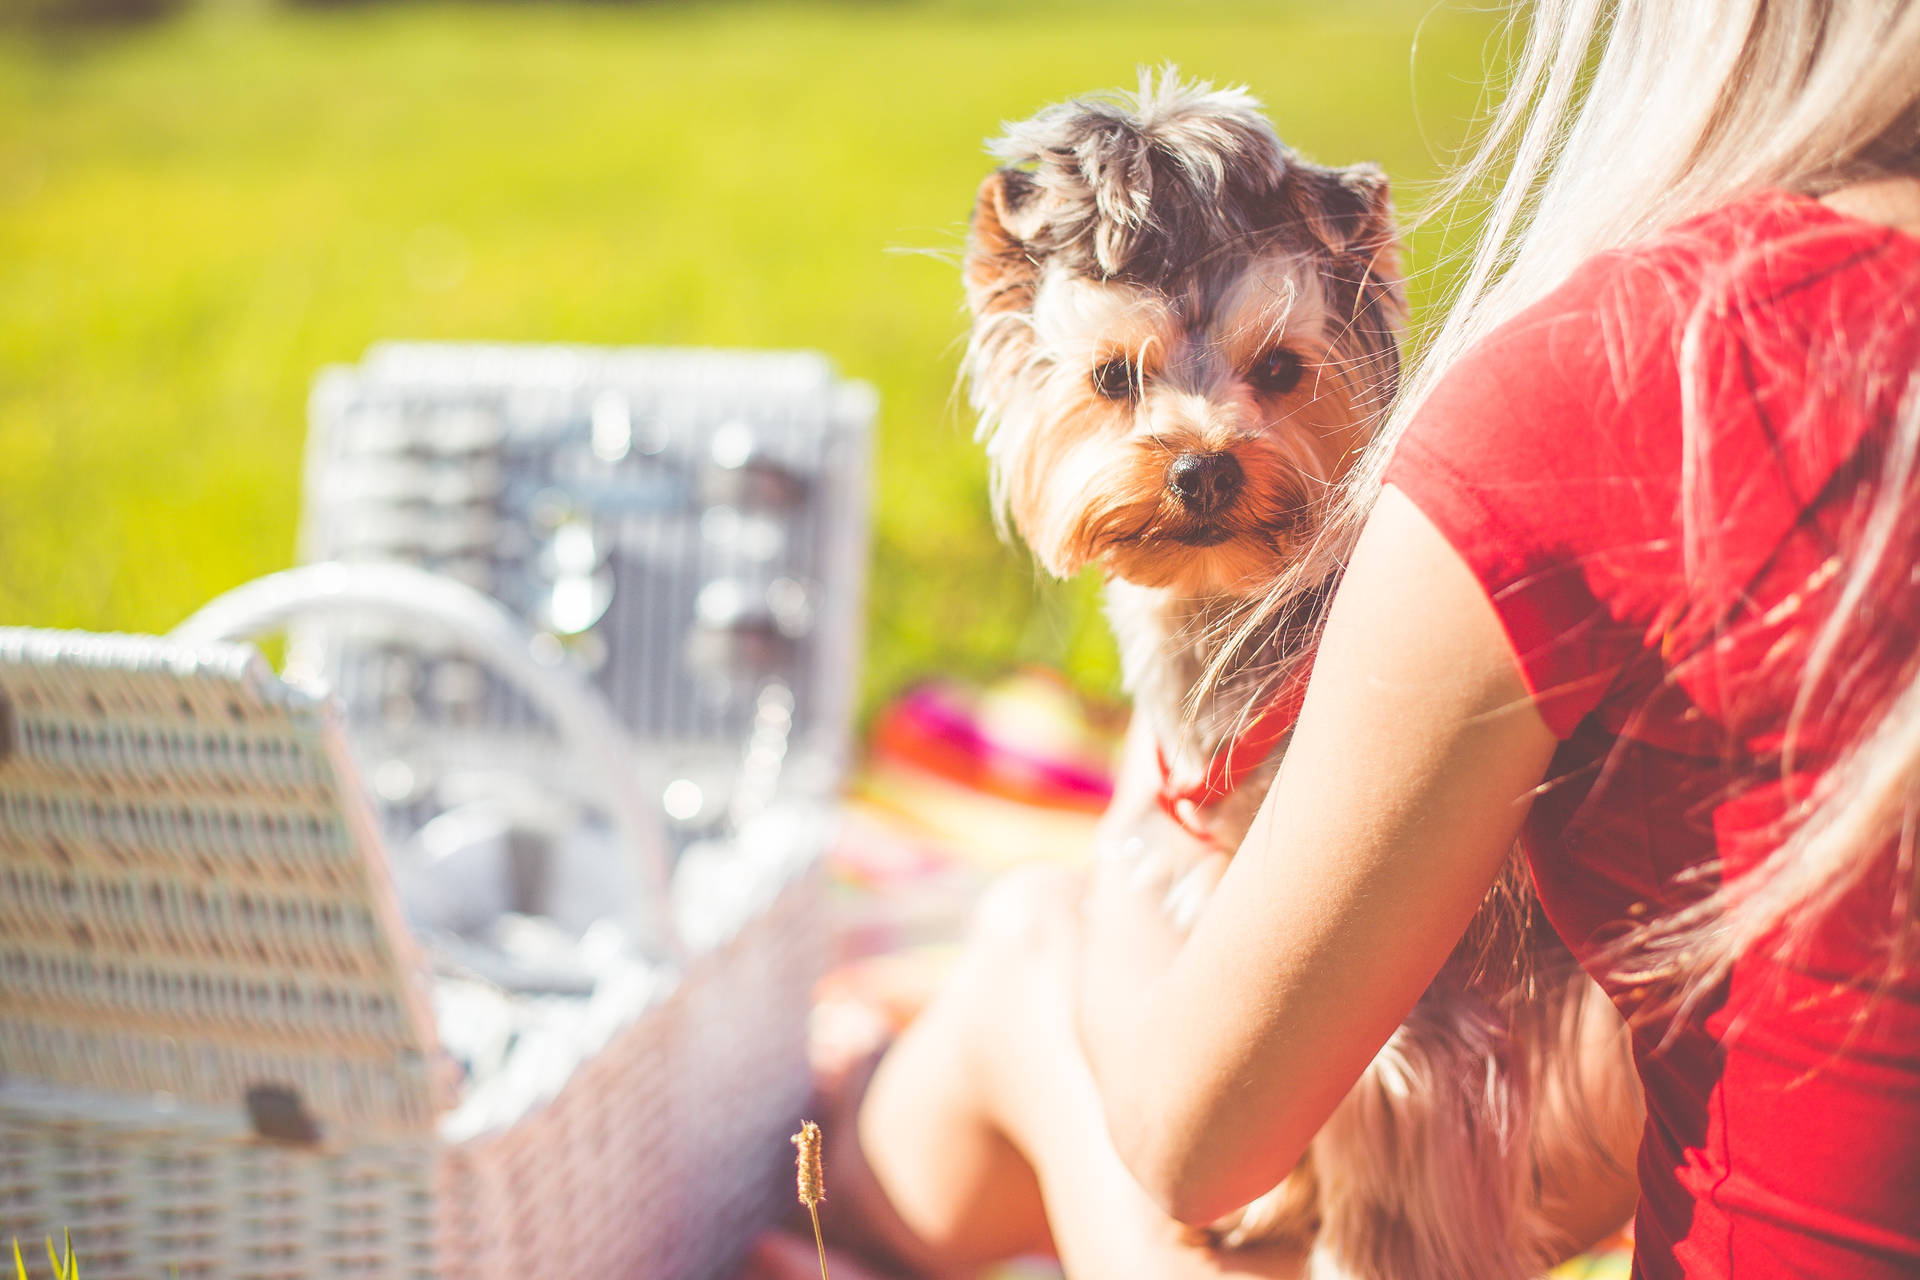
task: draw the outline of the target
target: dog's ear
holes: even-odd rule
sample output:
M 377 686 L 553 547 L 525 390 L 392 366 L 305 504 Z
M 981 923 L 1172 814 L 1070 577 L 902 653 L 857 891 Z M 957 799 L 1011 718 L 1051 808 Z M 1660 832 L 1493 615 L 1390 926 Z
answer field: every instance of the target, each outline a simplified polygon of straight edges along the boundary
M 1376 165 L 1360 164 L 1340 169 L 1295 166 L 1290 173 L 1288 186 L 1296 186 L 1297 213 L 1330 252 L 1364 262 L 1372 275 L 1395 284 L 1400 280 L 1399 233 L 1392 205 L 1389 179 Z
M 1037 184 L 1024 170 L 1004 167 L 989 175 L 980 186 L 974 207 L 962 273 L 969 305 L 976 318 L 995 312 L 1027 310 L 1031 305 L 1039 270 L 1039 257 L 1033 243 L 1043 221 L 1040 215 L 1041 196 Z

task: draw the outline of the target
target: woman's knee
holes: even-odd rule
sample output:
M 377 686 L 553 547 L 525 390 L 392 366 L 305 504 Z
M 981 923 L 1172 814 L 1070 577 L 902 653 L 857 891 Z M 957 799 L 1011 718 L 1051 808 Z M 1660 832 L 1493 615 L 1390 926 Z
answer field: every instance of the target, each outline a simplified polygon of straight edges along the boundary
M 1029 863 L 1002 874 L 984 892 L 975 908 L 968 936 L 968 949 L 1020 953 L 1041 953 L 1070 945 L 1077 932 L 1080 900 L 1084 889 L 1084 876 L 1078 869 L 1050 863 Z

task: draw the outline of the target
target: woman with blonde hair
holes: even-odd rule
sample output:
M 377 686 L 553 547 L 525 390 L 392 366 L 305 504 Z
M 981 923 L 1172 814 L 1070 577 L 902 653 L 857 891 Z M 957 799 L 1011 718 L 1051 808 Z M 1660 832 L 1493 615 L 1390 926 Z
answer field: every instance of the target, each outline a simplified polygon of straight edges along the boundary
M 864 1098 L 848 1191 L 893 1250 L 939 1268 L 1050 1240 L 1075 1276 L 1277 1273 L 1287 1263 L 1196 1248 L 1178 1224 L 1210 1222 L 1278 1182 L 1448 957 L 1519 836 L 1549 921 L 1629 1020 L 1648 1113 L 1638 1159 L 1636 1275 L 1889 1277 L 1920 1275 L 1920 972 L 1914 967 L 1920 774 L 1920 20 L 1920 5 L 1879 0 L 1539 0 L 1505 101 L 1455 195 L 1504 168 L 1466 278 L 1321 550 L 1345 566 L 1293 743 L 1259 819 L 1185 937 L 1131 873 L 1097 869 L 1085 893 L 1029 879 L 999 892 L 952 986 L 882 1064 Z

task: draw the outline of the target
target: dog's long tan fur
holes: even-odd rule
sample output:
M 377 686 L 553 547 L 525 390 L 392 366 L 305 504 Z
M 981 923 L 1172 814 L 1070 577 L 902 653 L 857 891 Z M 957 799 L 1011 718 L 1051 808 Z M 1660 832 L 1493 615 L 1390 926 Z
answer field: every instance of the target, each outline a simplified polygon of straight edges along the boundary
M 1309 551 L 1335 490 L 1368 442 L 1395 388 L 1404 305 L 1387 183 L 1377 169 L 1315 167 L 1285 148 L 1248 94 L 1180 83 L 1170 70 L 1132 96 L 1073 100 L 1011 127 L 994 147 L 1003 164 L 980 187 L 963 271 L 974 322 L 965 366 L 1001 513 L 1054 575 L 1099 566 L 1130 692 L 1175 773 L 1198 771 L 1301 658 L 1323 575 Z M 1574 1080 L 1578 1041 L 1603 1016 L 1597 991 L 1565 963 L 1542 972 L 1530 1000 L 1477 972 L 1466 944 L 1323 1129 L 1299 1169 L 1271 1194 L 1216 1230 L 1225 1245 L 1283 1236 L 1308 1246 L 1313 1277 L 1521 1277 L 1537 1273 L 1557 1245 L 1542 1209 L 1543 1187 L 1578 1185 L 1582 1163 L 1606 1159 L 1607 1131 L 1637 1124 L 1630 1071 L 1621 1055 L 1605 1080 Z M 1277 759 L 1201 818 L 1224 847 L 1237 845 L 1277 767 Z

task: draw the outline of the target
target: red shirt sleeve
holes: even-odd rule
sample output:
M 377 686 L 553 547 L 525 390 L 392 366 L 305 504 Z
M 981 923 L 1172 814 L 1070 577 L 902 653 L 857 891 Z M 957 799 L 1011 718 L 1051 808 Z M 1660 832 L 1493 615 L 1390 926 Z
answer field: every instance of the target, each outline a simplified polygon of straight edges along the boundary
M 1464 559 L 1496 609 L 1527 686 L 1549 727 L 1563 739 L 1599 704 L 1613 681 L 1657 629 L 1659 594 L 1674 519 L 1678 428 L 1645 430 L 1674 378 L 1657 360 L 1672 331 L 1659 309 L 1630 296 L 1618 264 L 1602 260 L 1480 343 L 1436 385 L 1397 445 L 1385 479 L 1408 496 Z M 1630 408 L 1615 390 L 1635 386 Z
M 1873 385 L 1866 400 L 1809 371 L 1850 369 L 1869 361 L 1910 370 L 1909 244 L 1883 228 L 1848 222 L 1811 200 L 1777 194 L 1677 231 L 1666 239 L 1597 257 L 1539 302 L 1490 334 L 1451 367 L 1414 416 L 1390 462 L 1385 479 L 1408 495 L 1468 563 L 1498 613 L 1526 683 L 1548 724 L 1562 739 L 1603 704 L 1631 662 L 1647 658 L 1643 674 L 1698 650 L 1745 600 L 1751 583 L 1904 384 Z M 1899 350 L 1859 351 L 1834 335 L 1899 336 Z M 1682 433 L 1682 363 L 1689 372 L 1692 434 Z M 1633 712 L 1624 696 L 1604 712 L 1617 732 Z

